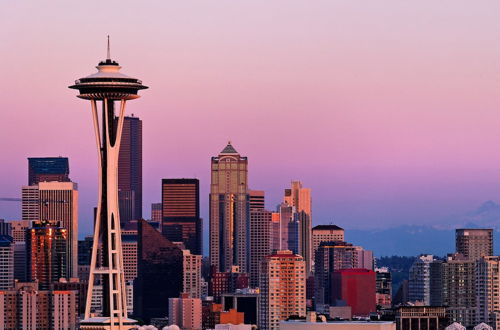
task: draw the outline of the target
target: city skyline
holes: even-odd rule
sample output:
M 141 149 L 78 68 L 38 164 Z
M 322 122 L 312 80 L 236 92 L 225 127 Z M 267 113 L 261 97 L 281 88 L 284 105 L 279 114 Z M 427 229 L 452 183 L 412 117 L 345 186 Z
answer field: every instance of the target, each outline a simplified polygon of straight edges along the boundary
M 266 190 L 267 209 L 272 210 L 281 199 L 282 189 L 298 179 L 313 190 L 314 225 L 333 222 L 343 227 L 388 226 L 399 224 L 436 223 L 445 217 L 474 209 L 485 200 L 500 200 L 500 153 L 495 142 L 500 140 L 496 127 L 500 117 L 496 83 L 500 54 L 495 33 L 499 24 L 495 18 L 500 6 L 495 1 L 480 6 L 462 1 L 438 4 L 428 1 L 404 6 L 395 1 L 383 1 L 390 12 L 385 13 L 371 5 L 320 2 L 307 8 L 297 1 L 288 2 L 279 17 L 283 25 L 278 27 L 261 9 L 267 5 L 258 1 L 253 5 L 243 4 L 203 6 L 206 14 L 192 13 L 194 20 L 165 20 L 152 9 L 164 9 L 169 15 L 189 13 L 189 4 L 151 5 L 123 14 L 144 23 L 146 14 L 152 15 L 151 23 L 132 33 L 139 51 L 127 52 L 129 38 L 119 33 L 120 24 L 111 22 L 98 23 L 84 35 L 86 7 L 71 10 L 63 4 L 58 8 L 43 8 L 34 3 L 0 7 L 1 17 L 7 28 L 1 32 L 5 60 L 0 67 L 10 78 L 0 83 L 5 95 L 0 102 L 7 128 L 0 133 L 1 146 L 8 158 L 1 178 L 0 197 L 20 197 L 20 182 L 24 184 L 28 157 L 61 155 L 70 159 L 71 179 L 79 184 L 81 236 L 90 233 L 97 181 L 96 158 L 87 110 L 83 104 L 74 103 L 72 92 L 64 89 L 69 77 L 84 75 L 91 59 L 104 57 L 102 39 L 108 33 L 112 35 L 114 57 L 153 85 L 146 99 L 137 101 L 134 109 L 144 123 L 144 214 L 149 217 L 149 204 L 160 201 L 161 178 L 196 177 L 200 179 L 201 217 L 208 220 L 209 158 L 231 140 L 239 152 L 249 157 L 249 188 Z M 19 203 L 0 202 L 3 218 L 20 219 Z M 61 27 L 71 23 L 80 37 L 78 47 L 67 47 L 72 34 Z M 20 97 L 29 79 L 36 102 Z M 156 145 L 151 142 L 157 137 L 177 144 Z M 249 18 L 236 23 L 227 13 Z M 37 124 L 24 131 L 19 130 L 28 120 Z M 247 23 L 255 21 L 263 26 L 258 29 L 250 29 Z M 330 22 L 331 14 L 339 12 L 335 22 Z M 52 24 L 40 25 L 49 17 L 53 18 Z M 40 33 L 54 36 L 49 40 L 40 37 Z M 23 62 L 23 70 L 10 63 Z M 229 124 L 242 121 L 245 127 Z M 279 4 L 268 4 L 278 10 Z M 75 141 L 73 149 L 67 140 Z M 396 23 L 400 31 L 391 28 Z

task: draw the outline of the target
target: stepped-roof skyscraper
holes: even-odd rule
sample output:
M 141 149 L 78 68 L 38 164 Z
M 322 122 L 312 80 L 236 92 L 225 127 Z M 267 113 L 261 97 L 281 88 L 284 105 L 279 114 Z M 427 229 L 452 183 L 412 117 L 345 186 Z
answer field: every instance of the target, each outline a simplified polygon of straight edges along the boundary
M 109 49 L 109 37 L 107 59 L 97 65 L 98 72 L 76 81 L 70 88 L 79 90 L 79 98 L 91 101 L 92 113 L 98 153 L 99 173 L 99 197 L 95 223 L 89 282 L 85 314 L 85 318 L 81 323 L 81 329 L 130 329 L 134 328 L 135 321 L 127 318 L 127 301 L 124 277 L 119 210 L 118 197 L 118 161 L 124 121 L 126 101 L 138 98 L 138 91 L 147 87 L 142 84 L 141 80 L 127 76 L 120 72 L 121 68 L 117 62 L 111 60 Z M 90 311 L 94 280 L 95 276 L 101 276 L 101 281 L 103 285 L 103 296 L 102 317 L 91 317 Z M 102 247 L 102 264 L 97 265 L 97 253 L 99 243 Z M 115 100 L 121 102 L 117 113 L 115 113 Z M 98 100 L 102 105 L 102 109 L 98 110 L 97 104 Z
M 248 162 L 247 157 L 242 157 L 229 142 L 217 157 L 212 157 L 211 164 L 210 212 L 210 263 L 220 272 L 230 271 L 233 265 L 239 266 L 242 272 L 247 272 L 247 240 L 248 232 L 247 227 L 248 217 Z

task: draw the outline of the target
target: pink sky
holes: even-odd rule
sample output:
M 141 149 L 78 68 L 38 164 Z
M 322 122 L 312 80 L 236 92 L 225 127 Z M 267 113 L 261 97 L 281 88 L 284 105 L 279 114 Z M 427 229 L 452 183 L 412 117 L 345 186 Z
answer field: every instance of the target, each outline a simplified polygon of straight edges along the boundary
M 149 204 L 160 200 L 160 179 L 166 177 L 199 177 L 202 187 L 202 213 L 207 220 L 209 158 L 219 152 L 230 138 L 237 150 L 249 157 L 251 189 L 266 189 L 269 209 L 281 200 L 282 190 L 295 178 L 313 189 L 314 223 L 334 222 L 349 227 L 421 223 L 434 223 L 446 215 L 462 213 L 489 199 L 500 201 L 500 2 L 496 0 L 475 2 L 469 0 L 419 1 L 331 1 L 224 1 L 98 1 L 72 2 L 4 1 L 0 3 L 0 70 L 1 152 L 0 197 L 18 197 L 27 179 L 27 156 L 69 156 L 72 179 L 79 183 L 82 233 L 90 228 L 91 209 L 97 197 L 97 163 L 89 104 L 75 97 L 75 91 L 66 88 L 76 79 L 94 72 L 94 66 L 105 57 L 105 37 L 111 34 L 113 58 L 123 66 L 123 72 L 142 79 L 150 87 L 139 100 L 129 103 L 127 111 L 141 117 L 144 127 L 144 213 L 149 216 Z M 0 218 L 15 219 L 21 217 L 19 204 L 0 202 Z

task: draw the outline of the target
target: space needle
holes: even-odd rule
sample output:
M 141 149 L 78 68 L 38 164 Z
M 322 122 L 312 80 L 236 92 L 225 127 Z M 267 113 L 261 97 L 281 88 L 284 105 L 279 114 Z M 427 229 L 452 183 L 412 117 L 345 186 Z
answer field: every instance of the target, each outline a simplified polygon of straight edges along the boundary
M 98 153 L 99 175 L 99 196 L 94 231 L 89 281 L 85 310 L 85 318 L 81 323 L 81 329 L 134 329 L 137 321 L 127 318 L 127 297 L 125 288 L 118 197 L 118 159 L 124 120 L 126 101 L 138 98 L 138 91 L 146 88 L 139 79 L 133 78 L 121 73 L 119 64 L 111 59 L 110 55 L 109 36 L 108 36 L 107 59 L 99 63 L 97 67 L 98 72 L 77 80 L 68 88 L 77 89 L 79 93 L 78 97 L 86 100 L 90 100 Z M 97 317 L 92 314 L 91 305 L 94 282 L 100 275 L 103 288 L 103 298 L 102 315 Z M 97 262 L 97 251 L 101 246 L 102 256 L 98 266 Z M 115 113 L 115 101 L 120 106 Z M 98 104 L 103 106 L 98 110 Z

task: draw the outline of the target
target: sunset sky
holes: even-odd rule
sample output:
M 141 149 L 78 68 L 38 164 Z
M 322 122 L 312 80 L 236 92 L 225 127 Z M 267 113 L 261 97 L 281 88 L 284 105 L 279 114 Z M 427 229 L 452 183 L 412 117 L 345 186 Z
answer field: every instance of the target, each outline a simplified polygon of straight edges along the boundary
M 470 211 L 486 200 L 500 201 L 500 1 L 436 0 L 403 1 L 399 0 L 359 1 L 355 0 L 151 1 L 50 1 L 5 1 L 0 2 L 0 162 L 0 197 L 20 197 L 21 186 L 27 184 L 27 157 L 66 155 L 70 160 L 70 177 L 80 185 L 80 236 L 90 233 L 92 208 L 97 200 L 97 159 L 89 103 L 75 97 L 75 91 L 67 88 L 76 79 L 95 72 L 95 65 L 106 56 L 106 34 L 111 36 L 111 57 L 123 66 L 122 72 L 143 80 L 151 88 L 141 92 L 141 98 L 128 104 L 127 112 L 143 119 L 144 214 L 150 216 L 150 203 L 160 201 L 161 178 L 196 177 L 201 181 L 202 215 L 208 225 L 208 198 L 210 157 L 218 154 L 230 139 L 241 155 L 248 156 L 250 188 L 266 190 L 267 207 L 273 210 L 293 178 L 313 190 L 313 224 L 333 222 L 346 228 L 385 227 L 403 224 L 437 224 L 445 217 Z M 0 218 L 20 219 L 20 203 L 0 202 Z

